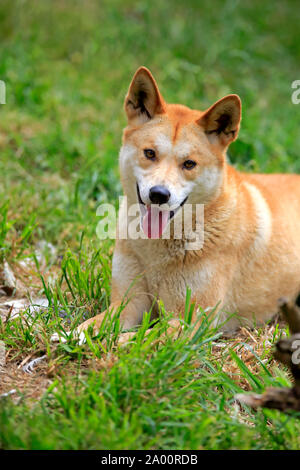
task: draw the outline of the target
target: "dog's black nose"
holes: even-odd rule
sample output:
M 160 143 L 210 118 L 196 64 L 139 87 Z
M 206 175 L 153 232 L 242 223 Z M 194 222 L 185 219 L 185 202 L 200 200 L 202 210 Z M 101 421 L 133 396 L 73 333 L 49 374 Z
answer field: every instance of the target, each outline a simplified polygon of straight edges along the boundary
M 152 187 L 149 192 L 149 197 L 152 203 L 161 205 L 162 204 L 167 203 L 169 200 L 171 195 L 169 191 L 166 187 L 159 185 Z

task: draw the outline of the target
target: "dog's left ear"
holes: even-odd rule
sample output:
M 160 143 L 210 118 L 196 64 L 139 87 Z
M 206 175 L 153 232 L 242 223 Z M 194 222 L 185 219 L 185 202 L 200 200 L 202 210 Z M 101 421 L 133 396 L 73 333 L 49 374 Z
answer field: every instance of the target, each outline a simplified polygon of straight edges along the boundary
M 240 126 L 241 116 L 241 101 L 238 95 L 232 94 L 227 96 L 226 96 L 218 101 L 207 110 L 204 113 L 197 122 L 201 127 L 203 127 L 206 134 L 211 143 L 219 145 L 224 151 L 228 146 L 229 144 L 237 138 Z
M 150 71 L 145 67 L 140 67 L 135 73 L 129 88 L 125 101 L 125 109 L 129 123 L 137 124 L 141 124 L 153 118 L 156 114 L 160 114 L 164 113 L 165 105 L 164 101 L 160 93 L 155 80 Z

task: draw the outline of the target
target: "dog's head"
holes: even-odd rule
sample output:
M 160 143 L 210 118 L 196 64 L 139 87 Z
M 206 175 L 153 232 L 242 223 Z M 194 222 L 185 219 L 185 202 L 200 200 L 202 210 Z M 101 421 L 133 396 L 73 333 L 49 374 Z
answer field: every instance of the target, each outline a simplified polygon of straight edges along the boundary
M 122 182 L 126 193 L 134 191 L 142 212 L 142 225 L 148 225 L 150 217 L 155 225 L 155 218 L 159 228 L 156 232 L 154 238 L 161 236 L 168 222 L 186 201 L 193 204 L 207 204 L 218 196 L 223 185 L 226 160 L 226 151 L 230 143 L 237 138 L 241 117 L 241 101 L 237 95 L 229 95 L 221 99 L 204 112 L 191 109 L 183 105 L 167 104 L 164 100 L 152 75 L 148 69 L 141 67 L 135 73 L 125 100 L 125 109 L 129 125 L 124 129 L 123 144 L 120 154 L 120 165 Z

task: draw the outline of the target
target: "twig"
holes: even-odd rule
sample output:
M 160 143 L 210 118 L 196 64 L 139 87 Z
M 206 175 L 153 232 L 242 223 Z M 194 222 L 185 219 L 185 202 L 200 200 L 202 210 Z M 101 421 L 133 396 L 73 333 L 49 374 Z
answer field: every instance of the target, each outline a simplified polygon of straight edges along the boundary
M 280 298 L 278 302 L 280 310 L 281 313 L 284 318 L 288 324 L 292 334 L 300 333 L 300 310 L 298 306 L 294 304 L 289 303 L 286 298 Z
M 16 393 L 16 389 L 13 389 L 8 392 L 4 393 L 0 395 L 0 398 L 3 398 L 11 395 Z
M 294 386 L 290 388 L 268 388 L 265 393 L 261 395 L 255 394 L 237 394 L 235 397 L 238 402 L 245 404 L 253 408 L 263 407 L 277 409 L 283 411 L 293 410 L 300 411 L 300 309 L 295 305 L 290 303 L 285 299 L 279 299 L 279 307 L 282 315 L 288 324 L 292 335 L 288 338 L 279 340 L 276 344 L 276 349 L 273 355 L 279 361 L 289 367 L 294 379 Z
M 23 366 L 22 370 L 26 373 L 30 373 L 29 374 L 33 372 L 33 370 L 38 363 L 44 360 L 47 356 L 48 355 L 44 355 L 35 359 L 34 359 L 27 364 Z

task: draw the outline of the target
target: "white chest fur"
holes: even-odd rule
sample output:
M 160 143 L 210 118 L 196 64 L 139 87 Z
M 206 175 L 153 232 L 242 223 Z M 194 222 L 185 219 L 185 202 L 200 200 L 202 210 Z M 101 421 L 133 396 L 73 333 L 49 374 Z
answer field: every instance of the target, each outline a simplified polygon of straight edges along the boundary
M 193 295 L 200 299 L 203 293 L 207 288 L 214 276 L 215 270 L 214 265 L 209 261 L 201 261 L 201 257 L 193 263 L 185 264 L 186 252 L 184 249 L 184 242 L 181 240 L 170 240 L 166 242 L 162 240 L 135 240 L 133 248 L 141 264 L 143 273 L 147 281 L 149 292 L 154 297 L 161 299 L 164 303 L 167 310 L 181 310 L 185 302 L 187 287 L 191 288 Z

